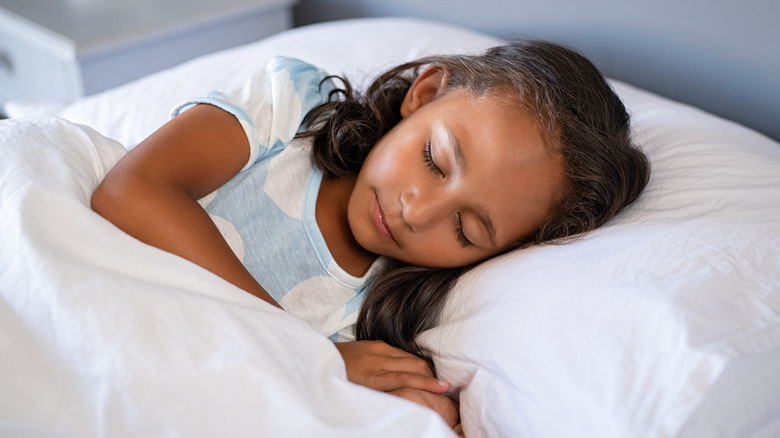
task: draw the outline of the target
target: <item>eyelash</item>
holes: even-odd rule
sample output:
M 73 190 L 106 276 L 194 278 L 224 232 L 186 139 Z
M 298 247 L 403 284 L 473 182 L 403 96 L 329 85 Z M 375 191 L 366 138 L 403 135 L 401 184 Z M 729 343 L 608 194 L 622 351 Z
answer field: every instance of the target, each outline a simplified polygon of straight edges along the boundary
M 458 212 L 457 219 L 456 231 L 458 240 L 464 248 L 466 248 L 473 245 L 473 244 L 465 235 L 463 231 L 462 220 L 461 214 Z
M 431 142 L 428 138 L 425 142 L 423 150 L 423 159 L 427 167 L 433 172 L 439 176 L 444 177 L 444 173 L 442 171 L 436 164 L 433 159 L 431 149 Z M 463 231 L 462 220 L 461 213 L 457 214 L 456 233 L 459 243 L 465 248 L 472 246 L 473 244 L 465 235 Z
M 427 167 L 433 172 L 442 177 L 445 175 L 440 168 L 436 164 L 433 159 L 431 149 L 431 143 L 430 139 L 425 141 L 423 152 L 423 159 Z

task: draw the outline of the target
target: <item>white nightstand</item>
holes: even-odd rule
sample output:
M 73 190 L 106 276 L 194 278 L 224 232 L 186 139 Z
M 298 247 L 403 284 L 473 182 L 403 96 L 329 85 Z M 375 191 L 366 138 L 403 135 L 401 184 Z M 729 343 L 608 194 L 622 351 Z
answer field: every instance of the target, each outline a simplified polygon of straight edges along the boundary
M 95 93 L 203 54 L 254 41 L 289 28 L 292 24 L 292 6 L 298 0 L 0 0 L 0 103 L 13 99 L 43 98 L 72 99 Z

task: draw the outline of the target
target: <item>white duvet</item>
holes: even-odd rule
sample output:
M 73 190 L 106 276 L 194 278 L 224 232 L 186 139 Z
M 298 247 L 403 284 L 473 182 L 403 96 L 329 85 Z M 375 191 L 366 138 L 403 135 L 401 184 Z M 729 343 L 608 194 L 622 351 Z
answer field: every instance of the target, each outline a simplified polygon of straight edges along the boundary
M 143 244 L 115 228 L 89 208 L 90 195 L 107 170 L 125 152 L 121 145 L 88 128 L 53 118 L 0 121 L 0 350 L 0 435 L 6 437 L 73 436 L 83 437 L 198 436 L 333 436 L 346 437 L 448 436 L 452 434 L 435 413 L 397 398 L 348 383 L 340 356 L 332 344 L 303 322 L 259 300 L 185 260 Z

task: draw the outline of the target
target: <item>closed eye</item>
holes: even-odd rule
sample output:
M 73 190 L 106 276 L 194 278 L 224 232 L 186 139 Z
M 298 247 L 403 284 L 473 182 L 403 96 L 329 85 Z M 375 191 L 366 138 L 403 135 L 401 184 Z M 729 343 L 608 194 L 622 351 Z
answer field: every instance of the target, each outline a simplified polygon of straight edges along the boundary
M 456 227 L 456 232 L 458 240 L 462 246 L 462 247 L 466 248 L 474 244 L 465 236 L 463 229 L 462 221 L 462 217 L 461 213 L 458 213 L 456 219 L 457 220 Z
M 433 158 L 431 147 L 431 139 L 426 139 L 423 150 L 423 158 L 426 165 L 431 171 L 441 177 L 445 177 L 443 171 L 438 167 Z

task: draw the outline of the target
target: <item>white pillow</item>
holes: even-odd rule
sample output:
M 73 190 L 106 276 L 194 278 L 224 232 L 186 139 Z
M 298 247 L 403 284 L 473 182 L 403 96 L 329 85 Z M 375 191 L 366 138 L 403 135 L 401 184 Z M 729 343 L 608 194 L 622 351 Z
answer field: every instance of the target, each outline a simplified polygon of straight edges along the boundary
M 620 83 L 614 83 L 633 115 L 638 141 L 651 157 L 654 175 L 646 192 L 626 213 L 577 242 L 562 246 L 541 246 L 509 254 L 479 266 L 460 281 L 446 307 L 441 325 L 423 335 L 423 342 L 433 350 L 440 376 L 458 384 L 466 436 L 625 437 L 780 436 L 780 400 L 775 394 L 780 382 L 780 217 L 780 145 L 735 124 Z M 260 42 L 207 56 L 70 105 L 59 115 L 89 125 L 131 147 L 167 120 L 170 108 L 185 98 L 237 85 L 276 54 L 298 57 L 364 84 L 366 78 L 398 62 L 432 53 L 482 50 L 498 40 L 458 28 L 412 19 L 366 19 L 324 24 L 293 30 Z
M 635 437 L 780 436 L 780 268 L 780 144 L 740 126 L 617 82 L 616 89 L 631 110 L 637 139 L 652 159 L 653 173 L 650 185 L 635 205 L 604 227 L 571 244 L 542 246 L 514 252 L 481 265 L 461 280 L 446 305 L 442 325 L 423 334 L 423 343 L 433 350 L 439 375 L 462 386 L 461 408 L 466 436 Z

